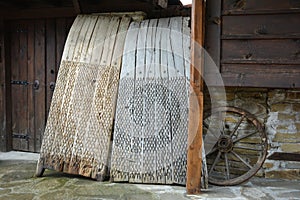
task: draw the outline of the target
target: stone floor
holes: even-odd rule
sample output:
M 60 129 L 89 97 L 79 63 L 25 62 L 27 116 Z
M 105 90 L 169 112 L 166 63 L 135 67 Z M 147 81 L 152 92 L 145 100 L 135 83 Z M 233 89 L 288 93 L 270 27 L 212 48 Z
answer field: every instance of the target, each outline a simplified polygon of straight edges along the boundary
M 284 200 L 289 199 L 300 199 L 300 181 L 293 181 L 273 179 L 252 178 L 249 182 L 238 186 L 224 187 L 210 186 L 208 190 L 204 190 L 201 195 L 187 196 L 185 192 L 185 187 L 177 186 L 153 185 L 132 184 L 104 182 L 99 182 L 91 180 L 87 178 L 60 173 L 46 169 L 44 176 L 40 178 L 33 178 L 35 170 L 38 154 L 34 154 L 15 152 L 4 153 L 0 152 L 0 200 L 5 199 L 5 200 L 16 199 L 24 200 L 39 199 L 45 200 L 58 199 L 117 199 L 136 200 L 142 199 L 148 200 L 161 199 L 165 200 L 202 199 L 229 199 L 233 200 L 254 199 L 280 199 Z

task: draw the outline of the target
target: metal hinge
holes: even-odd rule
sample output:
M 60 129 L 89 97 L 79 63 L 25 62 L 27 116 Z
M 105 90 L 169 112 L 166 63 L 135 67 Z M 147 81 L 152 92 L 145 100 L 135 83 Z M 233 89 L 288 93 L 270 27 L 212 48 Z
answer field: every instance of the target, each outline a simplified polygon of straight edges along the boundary
M 30 137 L 29 136 L 27 133 L 26 135 L 19 133 L 13 133 L 13 138 L 22 139 L 24 139 L 28 141 Z
M 13 80 L 12 79 L 11 84 L 22 85 L 26 86 L 29 85 L 33 85 L 33 87 L 35 90 L 39 89 L 39 86 L 40 84 L 38 80 L 35 80 L 34 83 L 31 83 L 25 80 Z

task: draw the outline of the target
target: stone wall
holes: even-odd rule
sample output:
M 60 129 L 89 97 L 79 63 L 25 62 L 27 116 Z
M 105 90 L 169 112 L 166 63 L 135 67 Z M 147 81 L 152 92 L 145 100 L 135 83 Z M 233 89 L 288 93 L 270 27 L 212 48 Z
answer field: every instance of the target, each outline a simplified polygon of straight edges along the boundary
M 208 90 L 206 90 L 205 101 L 205 107 L 209 108 L 212 102 L 215 105 L 224 105 L 233 106 L 245 109 L 256 116 L 263 125 L 264 123 L 266 134 L 267 132 L 269 145 L 268 150 L 268 156 L 275 152 L 298 153 L 300 157 L 300 90 L 276 89 L 252 88 L 226 88 L 226 101 L 220 93 L 220 89 L 216 88 L 210 88 L 210 93 L 213 93 L 213 99 L 211 103 Z M 277 178 L 300 179 L 300 162 L 279 160 L 271 160 L 267 158 L 262 168 L 257 175 L 266 177 L 267 178 Z

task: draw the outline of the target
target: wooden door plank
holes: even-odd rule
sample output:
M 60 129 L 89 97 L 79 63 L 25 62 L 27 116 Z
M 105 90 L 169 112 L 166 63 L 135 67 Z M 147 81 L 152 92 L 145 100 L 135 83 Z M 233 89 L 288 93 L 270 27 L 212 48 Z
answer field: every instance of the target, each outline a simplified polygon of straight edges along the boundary
M 8 136 L 6 135 L 11 134 L 6 130 L 11 129 L 7 127 L 7 123 L 6 109 L 7 111 L 6 103 L 7 105 L 6 98 L 6 83 L 7 79 L 6 74 L 7 73 L 6 64 L 5 48 L 7 44 L 6 45 L 5 38 L 5 28 L 4 21 L 0 19 L 0 114 L 1 112 L 0 119 L 0 124 L 2 124 L 2 126 L 0 130 L 0 137 L 2 138 L 0 141 L 0 151 L 4 152 L 9 150 L 8 147 L 7 140 Z M 11 110 L 8 111 L 11 112 Z
M 35 94 L 34 92 L 35 98 L 35 110 L 35 146 L 37 152 L 40 149 L 42 141 L 41 141 L 44 133 L 44 129 L 46 124 L 46 105 L 45 98 L 46 100 L 45 82 L 46 84 L 45 75 L 45 21 L 43 20 L 36 20 L 35 27 L 35 56 L 34 60 L 35 68 L 35 80 L 39 81 L 39 85 L 38 89 L 35 89 Z
M 34 88 L 30 86 L 28 93 L 28 119 L 29 139 L 29 151 L 32 152 L 38 151 L 35 148 L 35 121 L 34 102 L 35 104 L 34 97 Z M 28 71 L 28 81 L 32 83 L 34 82 L 35 78 L 35 74 L 34 59 L 35 61 L 34 37 L 35 32 L 34 25 L 34 21 L 32 22 L 28 22 L 28 26 L 27 24 L 28 30 L 28 51 L 27 55 L 28 59 L 27 61 Z
M 119 90 L 117 104 L 116 115 L 115 117 L 116 121 L 115 125 L 112 156 L 111 165 L 111 179 L 114 181 L 120 182 L 132 180 L 134 176 L 131 169 L 131 165 L 135 160 L 134 153 L 131 151 L 135 152 L 136 148 L 133 148 L 135 144 L 135 141 L 133 136 L 135 128 L 135 118 L 130 113 L 133 108 L 134 104 L 134 99 L 130 98 L 134 96 L 135 86 L 135 82 L 134 80 L 135 76 L 136 56 L 136 51 L 137 39 L 139 30 L 140 22 L 132 22 L 129 27 L 126 36 L 122 61 L 122 65 L 119 86 Z M 130 116 L 127 120 L 124 116 Z M 137 173 L 136 171 L 133 173 Z
M 58 70 L 60 66 L 61 61 L 64 48 L 69 30 L 70 29 L 69 24 L 70 22 L 65 18 L 57 18 L 59 19 L 55 19 L 55 59 L 55 66 L 54 70 L 55 74 L 55 78 L 57 78 Z
M 11 50 L 13 56 L 11 58 L 11 80 L 19 80 L 19 69 L 20 71 L 19 62 L 19 56 L 20 58 L 19 49 L 20 49 L 19 44 L 19 25 L 17 21 L 16 21 L 12 23 L 12 31 L 11 46 L 12 52 Z M 20 132 L 19 127 L 18 118 L 19 112 L 19 108 L 20 106 L 18 100 L 20 98 L 18 95 L 23 90 L 20 88 L 25 86 L 16 85 L 12 85 L 11 90 L 12 88 L 12 134 L 16 134 Z M 18 149 L 21 145 L 19 140 L 13 139 L 13 149 Z
M 46 93 L 46 116 L 48 116 L 49 111 L 53 92 L 50 88 L 50 84 L 55 82 L 56 70 L 56 39 L 55 35 L 56 31 L 55 26 L 55 20 L 53 19 L 47 19 L 46 22 L 46 39 L 47 37 L 46 44 Z

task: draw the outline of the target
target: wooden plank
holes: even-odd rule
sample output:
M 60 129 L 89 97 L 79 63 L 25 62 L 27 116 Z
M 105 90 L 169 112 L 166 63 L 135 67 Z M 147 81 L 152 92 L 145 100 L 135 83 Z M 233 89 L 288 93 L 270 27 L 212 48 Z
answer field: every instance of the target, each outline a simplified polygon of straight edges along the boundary
M 170 90 L 169 100 L 170 106 L 171 118 L 172 146 L 172 151 L 173 157 L 172 161 L 174 164 L 174 182 L 178 184 L 186 184 L 186 160 L 187 160 L 185 151 L 187 147 L 188 117 L 187 108 L 188 110 L 188 99 L 186 83 L 186 78 L 184 66 L 183 49 L 183 39 L 182 35 L 183 29 L 183 17 L 174 17 L 170 19 L 170 26 L 171 30 L 170 35 L 170 44 L 173 60 L 170 64 L 168 62 L 169 81 L 169 85 L 168 89 Z M 172 66 L 173 62 L 175 64 Z
M 18 80 L 28 80 L 28 76 L 27 57 L 27 48 L 28 50 L 27 33 L 28 33 L 27 26 L 25 21 L 21 20 L 20 22 L 19 31 L 19 68 L 20 66 Z M 15 122 L 20 124 L 19 125 L 19 130 L 18 134 L 25 135 L 29 134 L 28 125 L 28 114 L 27 116 L 28 110 L 28 99 L 26 98 L 30 89 L 30 85 L 29 87 L 23 86 L 24 87 L 20 87 L 20 92 L 18 95 L 18 103 L 19 107 L 18 112 L 18 121 Z M 26 139 L 22 139 L 14 138 L 14 141 L 19 140 L 20 145 L 18 149 L 24 151 L 28 151 L 28 142 Z
M 34 21 L 32 21 L 27 23 L 28 30 L 28 44 L 27 48 L 28 48 L 27 56 L 28 58 L 27 63 L 28 77 L 27 77 L 29 82 L 33 83 L 35 79 L 35 67 L 34 63 L 35 59 L 35 36 Z M 28 119 L 29 139 L 29 150 L 30 152 L 34 152 L 40 150 L 35 148 L 35 120 L 34 103 L 35 105 L 34 96 L 34 89 L 35 88 L 32 87 L 28 88 Z
M 161 123 L 156 125 L 161 127 L 161 128 L 158 140 L 159 140 L 165 145 L 160 147 L 160 155 L 156 155 L 161 157 L 162 162 L 157 165 L 162 167 L 158 169 L 158 183 L 170 184 L 174 183 L 174 166 L 173 159 L 172 138 L 172 134 L 170 120 L 171 122 L 169 111 L 168 112 L 170 101 L 170 96 L 169 91 L 165 90 L 161 90 L 161 97 L 160 101 L 161 110 L 158 117 L 157 122 Z M 161 30 L 160 49 L 160 65 L 160 76 L 161 82 L 160 84 L 164 87 L 168 89 L 169 87 L 169 69 L 168 64 L 169 66 L 168 60 L 172 53 L 170 47 L 170 18 L 160 18 L 158 25 L 159 30 Z
M 115 120 L 113 147 L 111 163 L 111 180 L 120 182 L 127 181 L 134 179 L 134 174 L 136 174 L 137 170 L 133 171 L 131 165 L 135 166 L 135 160 L 136 162 L 135 154 L 131 152 L 136 152 L 137 148 L 134 148 L 135 142 L 133 137 L 135 128 L 135 118 L 129 113 L 131 112 L 130 108 L 134 108 L 134 99 L 127 98 L 135 96 L 135 80 L 134 82 L 135 75 L 136 57 L 137 37 L 138 37 L 140 22 L 132 22 L 129 27 L 126 37 L 124 47 L 124 51 L 122 61 L 122 66 L 120 78 L 117 104 Z M 125 115 L 130 117 L 128 119 L 124 118 Z
M 237 1 L 233 0 L 223 0 L 223 14 L 254 14 L 267 13 L 271 13 L 286 12 L 286 13 L 295 11 L 298 12 L 300 11 L 300 4 L 298 0 L 283 1 L 279 1 L 275 3 L 271 0 L 263 0 L 265 1 L 257 0 L 241 0 Z
M 205 24 L 206 22 L 205 37 L 205 49 L 211 57 L 215 63 L 218 68 L 220 68 L 220 60 L 221 40 L 220 41 L 221 33 L 221 1 L 217 0 L 211 0 L 206 2 L 206 19 Z M 209 68 L 205 68 L 203 72 L 208 73 L 212 70 Z
M 6 107 L 5 114 L 5 123 L 3 127 L 5 131 L 6 136 L 4 137 L 3 138 L 5 145 L 1 147 L 6 151 L 11 151 L 13 147 L 12 146 L 12 89 L 10 81 L 11 81 L 11 68 L 12 70 L 11 63 L 12 59 L 11 58 L 11 49 L 12 51 L 11 40 L 12 35 L 11 30 L 11 23 L 4 23 L 4 27 L 5 29 L 1 31 L 4 35 L 3 36 L 4 39 L 2 44 L 3 50 L 2 54 L 3 58 L 2 63 L 5 69 L 5 102 L 5 109 Z
M 113 56 L 116 47 L 121 47 L 124 42 L 125 37 L 117 37 L 117 31 L 127 29 L 130 19 L 121 21 L 128 25 L 120 25 L 121 18 L 110 16 L 104 17 L 96 15 L 81 15 L 76 19 L 68 37 L 64 54 L 59 72 L 56 89 L 53 96 L 40 159 L 38 165 L 37 175 L 41 175 L 44 168 L 49 168 L 73 174 L 78 174 L 100 180 L 104 180 L 107 175 L 108 166 L 114 110 L 114 105 L 120 66 L 116 66 L 121 61 L 114 63 Z M 121 43 L 116 46 L 116 40 Z M 122 51 L 118 48 L 117 52 Z
M 55 65 L 54 70 L 55 78 L 57 78 L 58 70 L 60 65 L 63 52 L 65 44 L 69 30 L 68 23 L 66 18 L 57 18 L 59 19 L 55 19 Z
M 35 52 L 34 62 L 35 72 L 35 80 L 39 81 L 39 88 L 34 91 L 35 98 L 34 99 L 35 109 L 34 107 L 35 113 L 35 150 L 38 152 L 41 147 L 42 139 L 43 136 L 46 123 L 46 103 L 45 101 L 46 97 L 46 93 L 45 88 L 44 86 L 46 82 L 45 77 L 45 21 L 43 20 L 36 20 L 35 25 L 35 48 L 34 46 Z
M 299 53 L 300 51 L 299 40 L 285 39 L 280 39 L 276 40 L 222 40 L 222 63 L 248 63 L 281 64 L 300 64 L 300 58 Z
M 129 166 L 129 182 L 137 183 L 141 183 L 145 180 L 143 178 L 144 166 L 143 153 L 144 149 L 143 146 L 143 142 L 145 134 L 145 127 L 142 125 L 145 119 L 143 118 L 144 106 L 144 100 L 142 96 L 143 91 L 144 87 L 144 81 L 146 74 L 146 65 L 147 35 L 149 20 L 142 21 L 138 30 L 136 49 L 136 56 L 135 69 L 134 67 L 135 72 L 134 89 L 134 93 L 133 106 L 137 113 L 141 116 L 137 119 L 133 114 L 133 118 L 136 120 L 132 123 L 134 132 L 131 135 L 131 139 L 133 142 L 130 148 L 136 152 L 132 155 L 133 161 Z M 141 135 L 136 135 L 138 131 Z M 132 96 L 128 98 L 133 98 Z
M 0 17 L 3 19 L 11 20 L 16 19 L 28 19 L 47 18 L 67 17 L 74 17 L 77 15 L 76 14 L 73 8 L 69 8 L 63 7 L 61 8 L 56 8 L 36 9 L 16 10 L 5 10 L 1 9 L 0 12 Z
M 169 181 L 172 176 L 172 171 L 168 169 L 169 165 L 173 165 L 167 161 L 171 161 L 172 157 L 171 146 L 169 141 L 166 136 L 170 136 L 170 131 L 169 126 L 166 126 L 166 117 L 165 113 L 167 101 L 167 95 L 165 91 L 161 91 L 162 86 L 166 86 L 168 77 L 167 74 L 167 67 L 166 50 L 162 47 L 167 45 L 162 45 L 166 40 L 164 32 L 168 26 L 169 20 L 168 18 L 163 18 L 158 20 L 156 32 L 155 49 L 154 66 L 155 88 L 156 92 L 155 101 L 155 124 L 154 131 L 155 129 L 156 151 L 155 159 L 156 161 L 156 183 L 162 184 L 166 184 L 168 179 Z M 166 56 L 163 58 L 161 57 Z
M 130 29 L 126 39 L 123 61 L 116 114 L 113 151 L 112 156 L 112 167 L 111 174 L 114 181 L 127 181 L 131 182 L 181 184 L 185 184 L 186 164 L 186 159 L 185 154 L 186 148 L 186 144 L 181 142 L 180 137 L 186 137 L 187 127 L 187 116 L 186 107 L 182 105 L 187 103 L 186 79 L 185 74 L 177 73 L 174 68 L 184 71 L 183 59 L 175 64 L 174 56 L 175 48 L 179 47 L 176 42 L 178 34 L 171 40 L 171 30 L 180 32 L 180 47 L 182 50 L 182 25 L 183 21 L 182 17 L 178 17 L 170 20 L 171 19 L 147 20 L 141 22 L 139 29 L 134 32 Z M 130 27 L 135 29 L 133 22 Z
M 50 84 L 55 82 L 56 74 L 56 33 L 55 20 L 53 19 L 49 19 L 47 20 L 46 21 L 46 31 L 45 35 L 46 39 L 46 71 L 46 115 L 47 117 L 49 112 L 52 96 L 54 91 L 50 89 Z
M 252 74 L 250 73 L 257 74 L 263 74 L 267 76 L 267 74 L 277 74 L 275 73 L 282 74 L 288 74 L 288 73 L 292 74 L 296 73 L 300 73 L 300 67 L 297 65 L 272 65 L 249 64 L 223 64 L 221 70 L 222 68 L 222 73 L 228 73 L 245 74 L 247 73 Z
M 0 114 L 1 112 L 0 119 L 0 124 L 2 125 L 0 129 L 0 138 L 1 136 L 0 145 L 0 151 L 7 151 L 7 133 L 6 114 L 6 86 L 6 82 L 7 80 L 5 74 L 6 76 L 5 55 L 5 29 L 3 20 L 0 20 Z
M 187 172 L 186 189 L 188 194 L 197 194 L 201 193 L 201 180 L 202 158 L 202 136 L 203 104 L 203 81 L 202 77 L 203 71 L 202 64 L 202 56 L 196 48 L 198 47 L 195 44 L 203 46 L 204 42 L 204 26 L 203 22 L 204 12 L 204 0 L 193 0 L 192 9 L 191 37 L 191 39 L 194 43 L 192 43 L 191 48 L 191 78 L 190 83 L 194 93 L 190 94 L 189 101 L 189 123 L 188 138 L 187 142 L 188 146 L 187 161 Z M 212 14 L 216 14 L 218 18 L 218 13 L 220 6 L 216 1 L 212 2 L 217 3 L 216 7 L 210 9 L 214 9 L 216 13 L 210 13 Z M 216 28 L 215 33 L 217 33 L 218 28 Z M 197 107 L 198 107 L 200 111 L 199 113 Z M 219 27 L 218 23 L 215 24 Z M 194 68 L 197 67 L 197 70 Z
M 62 56 L 62 60 L 72 60 L 74 56 L 74 54 L 75 46 L 76 46 L 80 31 L 83 25 L 84 21 L 84 17 L 80 15 L 75 19 L 75 20 L 72 27 L 71 28 L 70 33 L 74 33 L 70 35 L 71 36 L 67 38 L 65 46 L 66 46 L 66 48 L 63 53 Z
M 270 73 L 266 71 L 265 73 L 249 73 L 245 74 L 239 73 L 225 73 L 227 72 L 222 73 L 222 78 L 225 86 L 232 87 L 263 87 L 261 86 L 268 88 L 300 88 L 300 84 L 299 79 L 300 74 L 299 72 L 295 73 Z M 219 84 L 214 82 L 215 76 L 215 74 L 208 74 L 206 77 L 207 82 L 213 86 Z
M 289 153 L 279 152 L 275 152 L 273 153 L 269 156 L 268 157 L 267 159 L 272 160 L 277 160 L 292 161 L 300 161 L 300 154 L 298 153 Z
M 141 156 L 142 160 L 142 171 L 141 169 L 142 181 L 144 183 L 156 183 L 157 181 L 157 150 L 160 141 L 158 141 L 156 136 L 158 131 L 161 127 L 157 127 L 157 120 L 156 120 L 158 113 L 156 113 L 155 107 L 158 98 L 157 94 L 156 83 L 155 71 L 156 71 L 155 59 L 157 52 L 155 48 L 156 39 L 156 32 L 158 20 L 156 19 L 150 19 L 149 22 L 146 34 L 142 31 L 143 27 L 143 21 L 142 23 L 141 30 L 139 36 L 145 34 L 146 41 L 141 41 L 146 44 L 145 48 L 146 52 L 144 59 L 145 59 L 145 66 L 143 76 L 140 87 L 142 87 L 143 95 L 142 94 L 143 102 L 143 106 L 142 111 L 143 119 L 142 123 L 146 125 L 142 128 L 143 133 L 140 141 L 142 145 L 142 152 Z M 140 48 L 139 45 L 138 43 L 138 48 Z
M 92 64 L 100 64 L 101 58 L 102 58 L 103 50 L 104 43 L 108 29 L 103 27 L 108 27 L 108 25 L 110 21 L 110 19 L 106 17 L 99 16 L 98 29 L 97 28 L 95 32 L 98 33 L 95 37 L 96 37 L 95 44 L 97 44 L 93 47 L 93 51 L 91 61 Z
M 19 44 L 19 25 L 16 21 L 12 23 L 12 31 L 11 46 L 11 50 L 12 48 L 11 54 L 14 55 L 11 59 L 11 80 L 19 80 L 19 69 L 20 71 L 19 62 L 19 56 L 20 58 L 19 49 L 20 49 Z M 11 86 L 12 92 L 12 134 L 14 133 L 16 134 L 20 132 L 19 127 L 18 119 L 19 111 L 19 104 L 18 99 L 19 99 L 18 95 L 21 91 L 21 87 L 23 87 L 24 86 L 17 85 L 13 85 Z M 13 149 L 18 149 L 20 146 L 20 141 L 18 140 L 13 139 Z
M 299 38 L 300 36 L 300 13 L 292 14 L 291 12 L 290 14 L 254 15 L 229 16 L 223 16 L 222 21 L 222 38 L 230 39 L 234 39 L 255 38 L 255 37 L 260 38 L 285 38 L 283 37 L 292 38 L 290 37 Z

